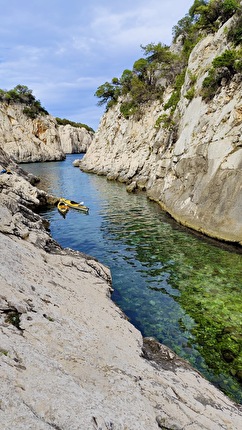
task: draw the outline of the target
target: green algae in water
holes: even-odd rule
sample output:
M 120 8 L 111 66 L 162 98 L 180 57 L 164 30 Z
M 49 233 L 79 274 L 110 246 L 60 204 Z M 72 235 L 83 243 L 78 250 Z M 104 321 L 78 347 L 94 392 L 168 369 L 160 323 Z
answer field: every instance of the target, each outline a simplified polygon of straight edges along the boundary
M 161 342 L 172 348 L 177 354 L 190 361 L 193 366 L 199 370 L 212 382 L 237 402 L 242 402 L 241 378 L 242 368 L 242 322 L 241 318 L 242 306 L 242 255 L 223 249 L 218 245 L 197 237 L 189 232 L 174 226 L 166 221 L 155 227 L 152 235 L 147 235 L 147 222 L 136 214 L 135 229 L 139 234 L 132 234 L 134 225 L 126 225 L 130 216 L 126 215 L 125 241 L 133 251 L 135 258 L 140 264 L 136 264 L 135 270 L 141 274 L 138 284 L 129 286 L 125 294 L 123 284 L 117 288 L 122 292 L 122 297 L 116 292 L 113 297 L 129 316 L 131 320 L 141 331 L 144 336 L 154 336 Z M 124 233 L 120 227 L 115 231 L 124 241 Z
M 213 370 L 215 383 L 228 394 L 231 386 L 237 393 L 236 400 L 241 402 L 242 398 L 240 385 L 242 364 L 242 323 L 241 316 L 242 308 L 241 255 L 233 254 L 217 248 L 210 248 L 204 244 L 199 244 L 200 253 L 193 255 L 193 262 L 191 266 L 191 256 L 187 251 L 183 259 L 182 269 L 180 262 L 176 262 L 176 275 L 169 281 L 179 289 L 180 295 L 177 299 L 181 306 L 194 320 L 195 324 L 191 331 L 197 344 L 197 349 L 205 360 L 207 366 Z M 224 375 L 224 381 L 220 376 Z M 233 381 L 231 376 L 235 377 Z

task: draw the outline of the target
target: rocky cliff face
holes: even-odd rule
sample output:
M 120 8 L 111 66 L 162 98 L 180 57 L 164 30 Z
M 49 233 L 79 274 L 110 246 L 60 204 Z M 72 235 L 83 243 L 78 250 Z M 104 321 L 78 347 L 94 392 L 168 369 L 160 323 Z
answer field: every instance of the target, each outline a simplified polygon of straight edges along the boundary
M 55 119 L 51 116 L 40 116 L 35 119 L 31 119 L 23 114 L 23 105 L 13 104 L 0 103 L 0 144 L 3 149 L 18 162 L 52 161 L 65 159 L 65 153 L 84 152 L 90 144 L 92 139 L 92 133 L 88 132 L 85 128 L 76 128 L 69 125 L 63 126 L 58 126 Z
M 64 159 L 65 155 L 62 149 L 57 125 L 53 117 L 49 116 L 41 116 L 34 119 L 30 119 L 23 114 L 23 105 L 0 103 L 0 144 L 3 149 L 18 162 L 22 162 L 58 160 Z
M 61 146 L 65 154 L 66 153 L 77 153 L 86 152 L 91 143 L 93 139 L 94 133 L 85 129 L 84 127 L 80 128 L 81 127 L 74 127 L 68 124 L 66 125 L 62 125 L 58 126 L 58 130 L 60 137 L 61 142 Z
M 242 416 L 241 409 L 209 383 L 197 372 L 167 348 L 150 339 L 143 340 L 141 335 L 124 317 L 121 312 L 110 299 L 111 281 L 109 270 L 89 256 L 67 249 L 62 249 L 51 237 L 46 229 L 47 224 L 34 210 L 50 201 L 50 197 L 30 184 L 28 175 L 24 174 L 0 149 L 0 170 L 11 167 L 11 174 L 5 173 L 0 174 L 0 239 L 1 243 L 0 264 L 0 415 L 1 429 L 11 430 L 41 429 L 84 430 L 155 430 L 159 429 L 196 430 L 241 430 Z
M 95 138 L 80 165 L 83 170 L 106 175 L 110 179 L 115 179 L 127 183 L 130 190 L 137 188 L 145 190 L 150 198 L 156 201 L 179 222 L 213 237 L 242 244 L 242 196 L 241 192 L 242 174 L 242 83 L 236 74 L 230 83 L 224 81 L 220 92 L 207 104 L 200 95 L 202 84 L 213 59 L 228 48 L 225 28 L 234 23 L 232 18 L 214 35 L 209 35 L 198 43 L 191 54 L 181 95 L 174 117 L 176 125 L 176 133 L 158 126 L 159 119 L 163 114 L 167 114 L 163 107 L 165 105 L 157 102 L 147 108 L 142 118 L 138 121 L 124 119 L 121 115 L 118 104 L 107 112 L 103 117 Z M 191 74 L 196 75 L 195 96 L 190 102 L 185 96 L 190 86 Z M 164 98 L 165 104 L 171 94 L 171 89 L 167 88 Z

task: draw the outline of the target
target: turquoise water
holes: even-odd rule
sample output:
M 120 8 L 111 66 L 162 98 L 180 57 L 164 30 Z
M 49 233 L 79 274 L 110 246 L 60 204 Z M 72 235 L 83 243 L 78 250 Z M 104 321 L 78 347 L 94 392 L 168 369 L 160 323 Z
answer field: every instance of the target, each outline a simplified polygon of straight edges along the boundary
M 242 392 L 238 377 L 242 371 L 242 324 L 241 320 L 242 302 L 242 255 L 232 248 L 226 248 L 215 242 L 201 237 L 178 225 L 154 203 L 148 201 L 144 193 L 128 194 L 123 184 L 107 181 L 105 177 L 84 173 L 72 166 L 73 160 L 82 156 L 70 155 L 63 162 L 34 163 L 22 166 L 28 171 L 40 177 L 41 181 L 39 186 L 52 194 L 83 202 L 91 209 L 88 215 L 71 209 L 64 219 L 54 207 L 43 212 L 44 217 L 50 221 L 52 236 L 64 247 L 69 247 L 94 256 L 111 269 L 114 292 L 112 298 L 122 309 L 144 336 L 153 336 L 186 359 L 207 378 L 236 401 L 242 403 Z

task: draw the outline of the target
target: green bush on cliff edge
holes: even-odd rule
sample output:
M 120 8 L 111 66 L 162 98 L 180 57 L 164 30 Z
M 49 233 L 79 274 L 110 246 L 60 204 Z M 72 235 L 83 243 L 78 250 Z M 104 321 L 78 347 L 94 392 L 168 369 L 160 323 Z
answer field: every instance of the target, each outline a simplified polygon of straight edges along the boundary
M 40 101 L 35 99 L 37 98 L 32 94 L 32 90 L 25 86 L 20 84 L 8 91 L 0 89 L 0 101 L 5 102 L 9 104 L 13 103 L 16 104 L 24 104 L 23 113 L 28 117 L 32 119 L 36 118 L 39 115 L 48 115 L 47 110 L 43 107 L 41 105 Z
M 208 101 L 214 97 L 217 91 L 220 87 L 223 79 L 225 79 L 228 83 L 236 73 L 240 73 L 241 75 L 242 69 L 241 50 L 238 51 L 234 49 L 227 49 L 224 53 L 216 57 L 213 61 L 207 77 L 203 81 L 201 94 L 203 98 Z
M 162 98 L 164 91 L 167 86 L 173 86 L 173 92 L 170 98 L 166 104 L 164 109 L 170 109 L 170 113 L 173 114 L 179 101 L 180 97 L 181 88 L 184 82 L 185 71 L 187 66 L 190 53 L 199 40 L 208 34 L 216 31 L 229 19 L 234 16 L 236 22 L 232 29 L 228 31 L 228 40 L 237 45 L 242 42 L 241 17 L 242 7 L 239 0 L 195 0 L 188 13 L 173 28 L 173 43 L 179 40 L 180 50 L 176 53 L 167 46 L 159 42 L 158 44 L 151 43 L 146 46 L 141 46 L 145 58 L 141 58 L 134 62 L 132 70 L 125 69 L 120 79 L 116 77 L 112 79 L 111 83 L 107 82 L 99 87 L 94 95 L 99 98 L 98 105 L 106 104 L 106 111 L 120 100 L 121 104 L 120 112 L 127 120 L 131 117 L 138 119 L 144 110 L 141 108 L 154 100 L 160 100 L 162 103 Z M 227 71 L 222 71 L 222 66 L 214 66 L 203 84 L 203 97 L 210 99 L 219 87 L 223 74 Z M 193 85 L 186 94 L 186 99 L 191 100 L 195 94 L 195 88 Z M 242 68 L 240 62 L 236 60 L 235 72 L 240 72 Z M 209 93 L 209 85 L 214 86 Z M 225 60 L 227 54 L 220 60 Z

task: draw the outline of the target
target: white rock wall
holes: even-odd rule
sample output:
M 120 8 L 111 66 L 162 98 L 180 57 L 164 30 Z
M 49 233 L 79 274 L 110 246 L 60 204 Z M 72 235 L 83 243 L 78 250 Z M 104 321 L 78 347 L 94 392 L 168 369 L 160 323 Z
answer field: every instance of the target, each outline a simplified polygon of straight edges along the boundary
M 70 125 L 61 126 L 57 125 L 55 118 L 49 115 L 45 116 L 40 116 L 33 120 L 23 114 L 23 105 L 19 104 L 14 104 L 0 103 L 0 146 L 11 156 L 18 162 L 54 161 L 64 159 L 66 153 L 77 153 L 86 152 L 92 141 L 94 133 L 89 131 L 84 128 L 77 128 Z
M 72 126 L 68 124 L 66 125 L 62 125 L 58 126 L 59 136 L 60 134 L 61 145 L 63 152 L 67 154 L 70 153 L 79 153 L 86 152 L 91 143 L 93 139 L 94 134 L 83 127 L 81 128 Z
M 50 116 L 40 116 L 33 120 L 27 117 L 23 113 L 23 105 L 19 104 L 9 105 L 5 103 L 0 103 L 0 144 L 2 148 L 18 162 L 28 162 L 58 160 L 64 159 L 65 155 L 62 149 L 57 125 L 55 119 Z

